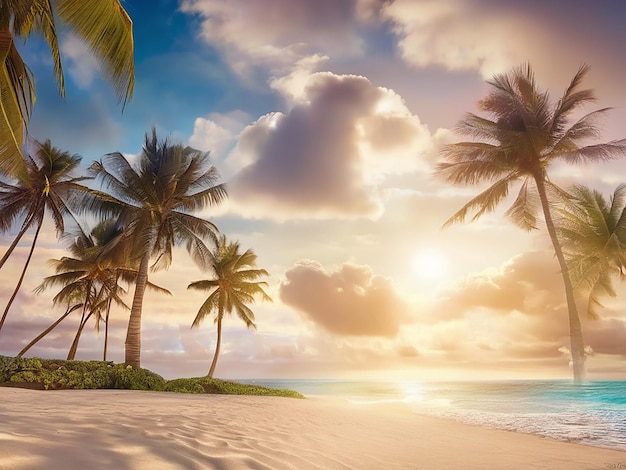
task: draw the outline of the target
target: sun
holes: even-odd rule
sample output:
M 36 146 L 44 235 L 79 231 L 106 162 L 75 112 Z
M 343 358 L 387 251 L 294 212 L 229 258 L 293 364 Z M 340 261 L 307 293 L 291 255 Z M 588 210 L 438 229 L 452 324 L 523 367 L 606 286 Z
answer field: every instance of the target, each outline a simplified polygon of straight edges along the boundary
M 448 269 L 448 262 L 446 256 L 440 251 L 433 249 L 426 249 L 418 252 L 413 259 L 413 269 L 417 276 L 424 280 L 438 280 L 444 277 Z

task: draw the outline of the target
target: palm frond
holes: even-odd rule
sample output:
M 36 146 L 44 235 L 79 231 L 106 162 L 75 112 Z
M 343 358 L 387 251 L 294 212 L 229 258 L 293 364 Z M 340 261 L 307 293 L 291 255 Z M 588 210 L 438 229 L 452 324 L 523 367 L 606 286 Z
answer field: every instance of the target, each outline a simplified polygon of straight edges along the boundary
M 566 126 L 567 118 L 572 111 L 590 101 L 595 101 L 593 91 L 589 89 L 583 90 L 579 90 L 583 79 L 590 69 L 588 65 L 583 63 L 571 81 L 568 87 L 561 98 L 556 105 L 551 126 L 551 132 L 557 133 L 561 133 Z
M 537 215 L 540 205 L 537 193 L 529 189 L 529 179 L 527 178 L 523 183 L 516 199 L 509 209 L 504 213 L 508 217 L 518 226 L 526 231 L 537 230 Z
M 99 61 L 107 78 L 111 82 L 120 102 L 124 105 L 132 98 L 134 84 L 134 44 L 132 32 L 132 21 L 122 6 L 119 0 L 100 0 L 96 2 L 90 2 L 88 7 L 83 0 L 55 0 L 56 11 L 61 19 L 75 32 L 83 39 Z
M 474 221 L 487 212 L 491 212 L 495 209 L 499 202 L 508 196 L 510 183 L 515 179 L 516 175 L 514 174 L 501 179 L 473 198 L 443 224 L 442 229 L 456 223 L 463 223 L 468 215 L 473 210 L 477 210 L 471 220 Z
M 14 45 L 12 33 L 8 30 L 1 30 L 0 35 L 0 171 L 11 176 L 26 177 L 22 148 L 25 141 L 25 130 L 30 117 L 32 106 L 35 102 L 34 79 L 32 74 L 22 59 Z

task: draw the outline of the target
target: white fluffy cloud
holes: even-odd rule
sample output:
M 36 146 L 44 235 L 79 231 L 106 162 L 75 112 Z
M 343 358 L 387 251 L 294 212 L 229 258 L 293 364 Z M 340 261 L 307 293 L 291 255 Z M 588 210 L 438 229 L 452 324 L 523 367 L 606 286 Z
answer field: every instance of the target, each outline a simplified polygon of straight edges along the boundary
M 222 51 L 233 70 L 243 76 L 249 75 L 254 67 L 261 67 L 276 71 L 282 71 L 304 57 L 323 51 L 339 54 L 352 53 L 359 50 L 359 41 L 352 24 L 360 17 L 371 16 L 372 6 L 363 5 L 358 10 L 353 0 L 321 0 L 314 2 L 307 0 L 265 0 L 261 2 L 218 2 L 207 0 L 183 0 L 180 7 L 182 12 L 197 14 L 202 18 L 201 36 L 209 43 Z
M 71 34 L 64 37 L 60 45 L 61 51 L 63 55 L 63 59 L 69 59 L 69 74 L 79 88 L 88 89 L 94 80 L 94 77 L 100 73 L 100 65 L 85 43 L 74 35 Z
M 195 118 L 193 133 L 189 140 L 189 145 L 194 148 L 206 152 L 210 152 L 213 159 L 223 159 L 235 144 L 238 136 L 246 124 L 250 122 L 250 118 L 248 114 L 240 110 L 236 110 L 229 113 L 211 113 L 205 117 L 199 117 Z M 225 171 L 221 171 L 223 177 L 227 177 L 230 172 L 227 167 Z
M 236 148 L 226 163 L 242 168 L 229 183 L 231 202 L 239 213 L 249 217 L 267 217 L 282 220 L 289 218 L 332 218 L 377 217 L 383 211 L 381 184 L 392 175 L 427 170 L 435 144 L 429 130 L 406 107 L 401 97 L 392 90 L 375 86 L 365 77 L 326 72 L 304 73 L 309 63 L 295 69 L 291 75 L 274 81 L 273 86 L 287 97 L 291 106 L 286 112 L 267 114 L 241 132 Z

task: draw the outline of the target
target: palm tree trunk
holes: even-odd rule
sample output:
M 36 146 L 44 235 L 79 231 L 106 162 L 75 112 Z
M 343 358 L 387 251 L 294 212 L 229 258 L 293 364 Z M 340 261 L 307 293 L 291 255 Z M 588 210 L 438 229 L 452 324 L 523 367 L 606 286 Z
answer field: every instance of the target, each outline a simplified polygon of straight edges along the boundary
M 80 308 L 83 304 L 76 304 L 70 308 L 58 319 L 51 325 L 35 338 L 18 353 L 16 357 L 21 357 L 33 346 L 49 333 L 63 320 L 76 309 Z
M 568 311 L 570 334 L 570 346 L 574 380 L 576 384 L 582 383 L 585 379 L 585 359 L 584 342 L 581 324 L 575 301 L 574 291 L 564 255 L 555 228 L 546 192 L 544 174 L 534 176 L 538 190 L 548 232 L 560 267 L 565 289 Z
M 141 321 L 143 300 L 148 280 L 148 269 L 150 253 L 147 249 L 141 260 L 137 276 L 135 290 L 129 320 L 125 345 L 125 365 L 129 365 L 135 369 L 140 368 L 141 342 Z
M 82 332 L 90 317 L 92 316 L 93 312 L 91 312 L 83 319 L 81 319 L 78 329 L 67 356 L 67 360 L 74 360 L 77 350 L 79 342 Z
M 91 302 L 91 292 L 93 283 L 91 280 L 87 283 L 85 298 L 82 313 L 77 332 L 68 352 L 67 360 L 74 360 L 78 345 L 79 340 L 83 330 L 84 326 L 94 311 L 92 311 L 87 314 L 87 309 Z
M 210 378 L 212 378 L 216 367 L 219 356 L 221 344 L 222 322 L 223 312 L 220 311 L 218 314 L 217 323 L 217 339 L 215 351 L 211 366 L 207 376 Z
M 103 361 L 106 361 L 107 355 L 108 339 L 109 319 L 110 311 L 112 300 L 112 298 L 109 298 L 107 303 L 107 307 L 105 317 L 105 329 L 104 338 L 103 357 Z
M 18 292 L 21 287 L 23 281 L 29 264 L 31 259 L 36 245 L 37 239 L 41 229 L 43 220 L 43 213 L 38 222 L 37 229 L 35 233 L 28 256 L 21 274 L 13 293 L 6 306 L 1 320 L 0 321 L 0 331 L 4 324 L 7 315 Z
M 19 233 L 17 235 L 5 253 L 0 261 L 0 270 L 8 259 L 23 236 L 30 227 L 32 220 L 33 216 L 29 214 L 29 216 L 23 223 Z

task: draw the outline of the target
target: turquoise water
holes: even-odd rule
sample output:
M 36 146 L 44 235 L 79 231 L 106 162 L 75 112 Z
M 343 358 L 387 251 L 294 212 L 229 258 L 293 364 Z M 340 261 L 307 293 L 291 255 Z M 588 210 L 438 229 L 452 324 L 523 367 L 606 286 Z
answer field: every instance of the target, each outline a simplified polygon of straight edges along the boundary
M 307 396 L 333 397 L 370 406 L 392 402 L 402 403 L 415 412 L 454 420 L 465 423 L 538 435 L 558 440 L 621 450 L 626 451 L 626 381 L 596 381 L 577 386 L 568 381 L 522 381 L 443 383 L 406 382 L 318 380 L 257 380 L 247 382 L 265 386 L 294 389 Z

